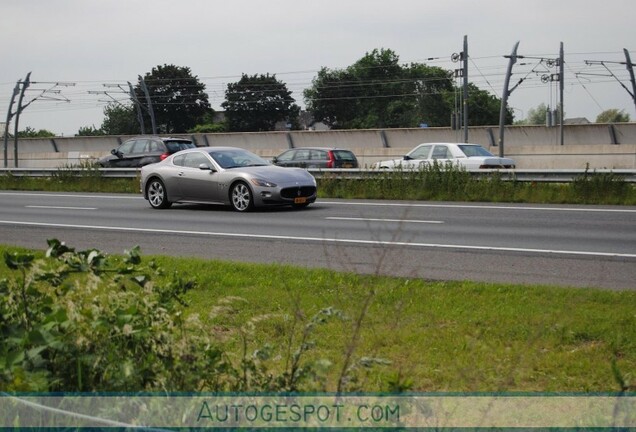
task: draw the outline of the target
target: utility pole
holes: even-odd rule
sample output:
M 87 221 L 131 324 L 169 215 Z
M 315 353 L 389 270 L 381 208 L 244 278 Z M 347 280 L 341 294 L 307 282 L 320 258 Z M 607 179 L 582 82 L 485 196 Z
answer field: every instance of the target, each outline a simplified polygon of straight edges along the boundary
M 26 77 L 22 85 L 18 102 L 17 106 L 15 122 L 14 127 L 14 165 L 17 169 L 18 165 L 18 134 L 19 120 L 20 114 L 31 102 L 24 106 L 22 104 L 24 99 L 24 95 L 26 90 L 30 85 L 30 78 L 31 72 L 29 72 Z
M 141 75 L 138 75 L 139 79 L 141 88 L 145 95 L 147 103 L 147 108 L 150 116 L 152 129 L 152 134 L 156 136 L 157 132 L 155 118 L 152 103 L 148 89 L 146 85 L 145 81 Z
M 21 81 L 18 81 L 15 86 L 13 92 L 10 102 L 9 108 L 7 112 L 7 117 L 5 125 L 4 138 L 4 168 L 8 168 L 8 146 L 9 128 L 10 122 L 15 113 L 12 112 L 13 104 L 14 106 L 16 96 L 20 93 L 20 89 Z
M 564 68 L 564 47 L 563 42 L 560 43 L 559 60 L 559 80 L 560 102 L 559 116 L 560 118 L 560 145 L 563 146 L 564 144 Z
M 513 89 L 509 89 L 509 85 L 513 66 L 517 61 L 517 50 L 520 42 L 518 40 L 513 48 L 510 56 L 506 56 L 509 58 L 509 62 L 505 78 L 503 93 L 501 101 L 499 129 L 499 139 L 498 143 L 499 151 L 499 157 L 504 157 L 504 128 L 507 109 L 507 103 L 509 95 L 512 93 L 523 80 L 523 79 L 518 82 Z
M 630 79 L 632 86 L 632 90 L 631 95 L 636 109 L 636 82 L 635 78 L 634 69 L 633 70 L 634 65 L 631 61 L 630 55 L 628 49 L 623 49 L 626 60 L 626 67 L 630 75 Z
M 44 99 L 70 102 L 70 100 L 63 96 L 53 97 L 49 95 L 54 94 L 60 94 L 61 90 L 52 90 L 58 86 L 74 86 L 76 83 L 52 82 L 34 82 L 30 81 L 31 72 L 29 72 L 23 81 L 18 81 L 14 90 L 7 115 L 7 121 L 5 126 L 4 153 L 4 167 L 8 167 L 8 130 L 10 121 L 13 116 L 17 117 L 15 121 L 14 144 L 14 166 L 18 168 L 18 139 L 19 117 L 22 112 L 33 102 L 39 99 Z M 25 104 L 23 104 L 25 93 L 31 84 L 53 84 L 49 89 L 36 89 L 36 91 L 41 91 L 39 95 L 35 97 Z M 15 102 L 15 99 L 19 92 L 19 100 L 15 112 L 12 112 L 12 108 Z
M 463 139 L 466 144 L 468 141 L 468 40 L 465 34 L 463 42 L 463 51 L 460 53 L 454 53 L 451 57 L 452 62 L 462 61 L 462 65 L 461 69 L 455 69 L 455 78 L 461 77 L 463 78 L 462 103 L 462 113 Z M 460 117 L 458 112 L 453 112 L 452 124 L 457 124 L 456 120 Z M 453 129 L 459 129 L 459 125 L 453 127 Z
M 3 157 L 4 155 L 4 167 L 8 168 L 8 138 L 9 134 L 8 132 L 11 119 L 15 116 L 14 143 L 14 166 L 18 168 L 18 137 L 19 115 L 30 103 L 30 102 L 23 106 L 22 104 L 25 92 L 30 84 L 30 79 L 31 71 L 26 76 L 24 81 L 18 81 L 14 89 L 7 114 L 7 119 L 5 124 Z M 15 98 L 19 95 L 18 103 L 15 112 L 11 112 L 15 102 Z
M 462 57 L 463 63 L 463 109 L 464 131 L 464 143 L 468 143 L 468 43 L 467 34 L 464 37 Z
M 130 96 L 136 108 L 137 115 L 140 126 L 142 136 L 143 135 L 145 135 L 145 128 L 143 116 L 141 109 L 140 101 L 138 99 L 131 83 L 129 81 L 127 82 L 130 92 Z

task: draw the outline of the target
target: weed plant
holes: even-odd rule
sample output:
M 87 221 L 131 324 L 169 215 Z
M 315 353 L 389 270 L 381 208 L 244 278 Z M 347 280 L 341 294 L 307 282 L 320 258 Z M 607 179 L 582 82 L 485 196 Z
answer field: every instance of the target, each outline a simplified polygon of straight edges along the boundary
M 24 250 L 4 251 L 4 267 L 0 272 L 8 276 L 0 281 L 0 391 L 79 392 L 113 391 L 128 392 L 151 391 L 280 391 L 325 390 L 324 370 L 332 363 L 311 355 L 316 328 L 333 319 L 346 319 L 341 312 L 331 307 L 320 308 L 307 318 L 299 308 L 279 318 L 276 314 L 260 313 L 238 323 L 229 321 L 226 315 L 235 313 L 234 304 L 241 305 L 242 299 L 229 293 L 217 296 L 204 310 L 205 321 L 220 316 L 224 329 L 205 324 L 196 310 L 188 310 L 188 292 L 195 288 L 197 281 L 178 272 L 167 272 L 153 260 L 143 264 L 138 248 L 134 248 L 122 257 L 109 257 L 95 249 L 76 251 L 57 240 L 49 240 L 45 256 Z M 255 345 L 253 333 L 260 322 L 276 319 L 283 326 L 281 349 L 267 343 Z M 340 390 L 345 391 L 354 380 L 358 364 L 369 367 L 382 362 L 369 357 L 358 363 L 352 348 L 340 375 Z M 238 344 L 238 352 L 228 353 L 224 340 L 229 333 Z

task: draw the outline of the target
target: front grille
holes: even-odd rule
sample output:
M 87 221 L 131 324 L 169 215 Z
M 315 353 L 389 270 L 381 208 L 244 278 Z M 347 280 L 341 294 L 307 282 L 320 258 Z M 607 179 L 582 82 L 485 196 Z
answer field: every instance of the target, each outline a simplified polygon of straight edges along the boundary
M 297 197 L 309 197 L 313 196 L 316 192 L 316 187 L 312 186 L 300 186 L 298 187 L 293 187 L 285 188 L 281 190 L 281 197 L 288 199 L 293 199 Z

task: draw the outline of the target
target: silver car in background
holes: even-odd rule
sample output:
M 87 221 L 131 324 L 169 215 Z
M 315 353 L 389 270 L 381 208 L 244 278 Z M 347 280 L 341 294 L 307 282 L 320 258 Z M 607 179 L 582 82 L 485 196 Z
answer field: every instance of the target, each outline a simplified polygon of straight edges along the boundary
M 515 168 L 515 160 L 508 158 L 504 158 L 492 155 L 489 151 L 477 144 L 447 143 L 424 143 L 417 146 L 404 156 L 402 158 L 377 162 L 371 168 L 389 169 L 417 170 L 436 163 L 442 167 L 449 165 L 461 168 L 470 171 L 482 169 L 511 169 Z
M 208 203 L 228 205 L 240 213 L 256 207 L 288 205 L 298 208 L 303 208 L 314 202 L 317 196 L 317 188 L 315 178 L 304 169 L 279 167 L 244 149 L 232 147 L 200 147 L 181 151 L 170 156 L 161 162 L 145 166 L 141 170 L 141 191 L 152 207 L 158 209 L 168 208 L 174 203 Z

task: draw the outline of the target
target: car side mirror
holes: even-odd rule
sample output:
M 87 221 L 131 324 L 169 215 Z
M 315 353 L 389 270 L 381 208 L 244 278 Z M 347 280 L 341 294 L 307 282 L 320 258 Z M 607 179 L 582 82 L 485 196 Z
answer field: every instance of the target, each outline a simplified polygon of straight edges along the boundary
M 272 163 L 274 163 L 274 164 L 278 162 L 278 159 L 275 155 L 272 159 Z
M 119 158 L 123 157 L 122 156 L 122 153 L 117 150 L 119 149 L 112 149 L 111 152 L 111 154 L 117 156 Z
M 410 155 L 405 155 L 403 158 L 403 160 L 412 160 L 412 157 L 408 156 Z
M 215 172 L 217 171 L 210 166 L 210 165 L 203 163 L 199 165 L 199 169 L 205 171 Z

